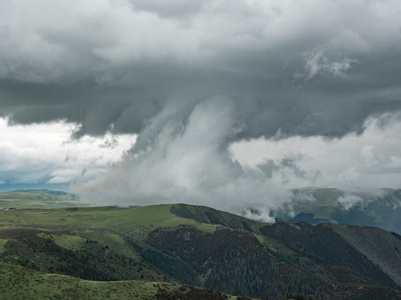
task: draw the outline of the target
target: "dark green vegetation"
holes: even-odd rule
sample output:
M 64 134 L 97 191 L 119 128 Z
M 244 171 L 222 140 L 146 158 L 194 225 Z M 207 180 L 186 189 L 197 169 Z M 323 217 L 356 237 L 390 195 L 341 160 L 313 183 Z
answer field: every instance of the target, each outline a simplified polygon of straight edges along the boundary
M 8 264 L 0 263 L 0 299 L 58 299 L 62 300 L 67 299 L 113 299 L 117 300 L 124 299 L 169 300 L 172 299 L 227 300 L 235 298 L 216 291 L 174 284 L 156 282 L 136 281 L 132 280 L 128 281 L 118 281 L 112 282 L 90 281 L 58 274 L 46 274 L 27 268 Z
M 132 208 L 100 207 L 63 208 L 46 210 L 7 210 L 0 213 L 0 273 L 2 284 L 0 295 L 9 295 L 8 299 L 31 298 L 35 294 L 39 300 L 47 297 L 67 299 L 72 295 L 85 295 L 84 299 L 220 299 L 229 297 L 222 293 L 272 299 L 294 298 L 307 299 L 401 299 L 401 240 L 399 235 L 378 228 L 351 226 L 344 227 L 333 224 L 281 223 L 271 224 L 261 223 L 205 207 L 176 204 Z M 188 286 L 199 286 L 207 289 L 196 289 Z
M 332 188 L 305 188 L 293 190 L 293 201 L 289 206 L 282 210 L 275 213 L 276 219 L 280 221 L 291 222 L 307 222 L 313 224 L 317 224 L 330 222 L 335 224 L 344 225 L 374 226 L 401 234 L 401 190 L 383 189 L 376 192 L 376 194 L 360 192 L 348 192 Z
M 84 206 L 79 200 L 78 196 L 71 194 L 59 191 L 43 190 L 14 190 L 16 191 L 4 192 L 0 192 L 0 209 L 19 208 L 52 208 L 67 207 L 71 207 Z

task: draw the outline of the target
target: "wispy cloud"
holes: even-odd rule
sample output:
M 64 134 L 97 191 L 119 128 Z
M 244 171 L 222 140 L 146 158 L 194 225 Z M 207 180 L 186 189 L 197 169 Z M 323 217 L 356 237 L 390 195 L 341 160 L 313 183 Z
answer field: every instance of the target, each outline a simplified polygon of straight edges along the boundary
M 358 59 L 351 59 L 346 57 L 338 60 L 329 59 L 325 54 L 324 49 L 317 49 L 303 55 L 304 57 L 304 70 L 295 74 L 294 76 L 296 80 L 302 80 L 305 82 L 315 77 L 320 73 L 326 72 L 335 76 L 347 77 L 347 71 L 352 68 L 352 64 L 358 63 Z

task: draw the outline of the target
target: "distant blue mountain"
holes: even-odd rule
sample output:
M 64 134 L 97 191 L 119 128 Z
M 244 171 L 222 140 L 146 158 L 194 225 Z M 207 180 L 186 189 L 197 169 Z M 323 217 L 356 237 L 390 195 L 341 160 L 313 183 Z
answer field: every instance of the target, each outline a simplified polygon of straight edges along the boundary
M 297 222 L 306 222 L 311 224 L 328 223 L 328 222 L 343 225 L 349 225 L 372 226 L 378 227 L 401 234 L 401 190 L 391 189 L 384 189 L 374 192 L 353 192 L 330 188 L 306 188 L 292 190 L 293 195 L 291 203 L 281 210 L 275 212 L 276 221 Z
M 27 190 L 46 190 L 61 191 L 68 192 L 69 190 L 69 184 L 17 184 L 9 184 L 5 183 L 7 184 L 0 184 L 0 191 L 6 191 Z

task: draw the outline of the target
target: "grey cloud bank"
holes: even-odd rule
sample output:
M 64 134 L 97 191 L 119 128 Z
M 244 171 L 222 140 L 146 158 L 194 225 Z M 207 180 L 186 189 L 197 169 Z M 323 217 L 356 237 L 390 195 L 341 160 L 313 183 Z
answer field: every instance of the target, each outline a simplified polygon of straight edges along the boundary
M 101 134 L 111 128 L 117 132 L 139 132 L 144 126 L 144 122 L 154 116 L 168 103 L 178 103 L 177 108 L 187 115 L 196 102 L 217 95 L 232 96 L 243 115 L 245 137 L 275 134 L 278 128 L 289 134 L 319 134 L 340 136 L 351 130 L 358 130 L 366 115 L 400 108 L 398 82 L 400 66 L 400 23 L 398 19 L 400 6 L 396 1 L 350 1 L 346 3 L 327 1 L 220 1 L 205 1 L 202 5 L 193 1 L 172 1 L 169 6 L 159 1 L 83 1 L 78 3 L 43 1 L 22 2 L 3 1 L 0 36 L 2 41 L 0 51 L 1 105 L 3 114 L 12 114 L 14 122 L 30 123 L 62 118 L 82 124 L 80 134 Z
M 209 0 L 200 2 L 191 0 L 163 1 L 57 1 L 2 1 L 0 5 L 0 116 L 8 116 L 12 124 L 28 124 L 62 119 L 79 125 L 74 136 L 132 133 L 139 134 L 136 144 L 126 156 L 103 176 L 92 182 L 75 184 L 74 188 L 93 201 L 153 202 L 174 201 L 214 204 L 224 209 L 225 204 L 245 208 L 250 205 L 279 205 L 286 198 L 285 193 L 270 182 L 277 164 L 272 163 L 267 175 L 245 168 L 233 159 L 228 147 L 234 142 L 260 138 L 281 139 L 293 136 L 339 138 L 353 132 L 360 134 L 364 131 L 367 118 L 377 118 L 387 113 L 393 114 L 401 109 L 401 22 L 399 18 L 401 7 L 398 1 L 250 1 Z M 286 160 L 287 167 L 314 181 L 324 169 L 307 175 L 293 162 Z M 104 190 L 110 191 L 110 195 L 99 200 Z

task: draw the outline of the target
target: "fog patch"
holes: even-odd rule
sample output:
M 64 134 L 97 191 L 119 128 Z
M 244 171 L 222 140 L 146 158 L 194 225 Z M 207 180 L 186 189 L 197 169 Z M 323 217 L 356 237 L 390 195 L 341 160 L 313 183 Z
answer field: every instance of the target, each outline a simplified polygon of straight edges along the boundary
M 337 201 L 345 210 L 348 210 L 355 206 L 360 204 L 364 202 L 364 200 L 360 197 L 356 195 L 348 194 L 350 195 L 345 195 L 338 198 Z

